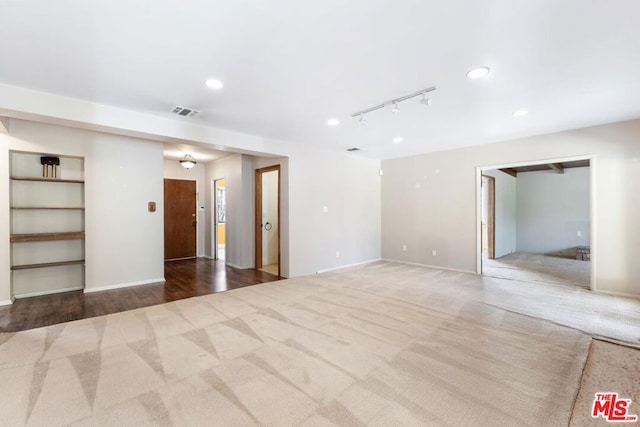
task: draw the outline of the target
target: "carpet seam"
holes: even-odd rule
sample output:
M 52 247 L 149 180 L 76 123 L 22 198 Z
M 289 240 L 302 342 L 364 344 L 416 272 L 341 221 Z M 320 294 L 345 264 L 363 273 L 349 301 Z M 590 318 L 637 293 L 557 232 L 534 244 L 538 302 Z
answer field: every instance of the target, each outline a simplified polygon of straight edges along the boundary
M 569 418 L 568 426 L 570 426 L 574 418 L 575 408 L 576 402 L 582 388 L 583 379 L 589 358 L 591 354 L 594 339 L 592 336 L 589 343 L 589 348 L 583 364 L 582 370 L 578 384 L 578 386 L 574 394 L 572 401 L 571 410 L 571 414 Z

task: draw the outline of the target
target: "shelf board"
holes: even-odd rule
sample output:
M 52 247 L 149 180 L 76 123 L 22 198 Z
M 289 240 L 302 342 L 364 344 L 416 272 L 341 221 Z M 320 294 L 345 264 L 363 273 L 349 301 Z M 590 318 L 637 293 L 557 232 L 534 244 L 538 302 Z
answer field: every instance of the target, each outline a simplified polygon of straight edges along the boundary
M 11 180 L 24 181 L 46 182 L 67 183 L 73 183 L 84 184 L 84 180 L 59 179 L 55 178 L 33 177 L 23 177 L 14 176 L 10 177 Z
M 43 241 L 71 240 L 77 240 L 85 238 L 85 231 L 80 231 L 78 232 L 69 232 L 47 233 L 16 234 L 11 235 L 10 239 L 11 243 L 30 242 Z
M 78 265 L 85 264 L 85 260 L 84 259 L 80 260 L 64 261 L 46 263 L 34 264 L 20 265 L 12 266 L 11 269 L 13 271 L 17 270 L 21 270 L 41 268 L 61 266 L 74 265 Z
M 9 209 L 16 210 L 85 210 L 85 208 L 83 207 L 12 207 Z

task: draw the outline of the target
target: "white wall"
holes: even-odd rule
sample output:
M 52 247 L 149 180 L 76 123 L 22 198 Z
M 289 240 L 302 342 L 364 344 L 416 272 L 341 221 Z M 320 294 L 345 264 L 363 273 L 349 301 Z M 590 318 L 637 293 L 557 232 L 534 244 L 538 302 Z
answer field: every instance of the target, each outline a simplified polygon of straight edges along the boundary
M 589 193 L 590 181 L 590 168 L 586 167 L 565 169 L 564 174 L 557 174 L 554 170 L 518 173 L 517 214 L 517 247 L 519 252 L 540 253 L 551 253 L 560 252 L 571 254 L 571 249 L 577 246 L 590 244 L 590 197 Z
M 163 231 L 162 144 L 145 140 L 12 119 L 9 134 L 0 133 L 0 195 L 4 208 L 0 209 L 0 244 L 2 248 L 0 262 L 0 301 L 8 301 L 10 277 L 9 268 L 9 182 L 8 150 L 14 150 L 85 157 L 86 291 L 117 286 L 162 281 L 164 276 L 163 255 Z M 147 212 L 148 201 L 156 201 L 158 209 L 156 213 Z
M 578 156 L 592 156 L 592 184 L 594 193 L 591 237 L 592 253 L 593 289 L 601 291 L 640 295 L 640 264 L 635 260 L 640 236 L 640 194 L 635 183 L 640 182 L 640 120 L 625 122 L 435 153 L 383 161 L 382 203 L 382 257 L 471 271 L 476 271 L 477 239 L 476 196 L 478 167 L 494 167 L 532 161 L 543 163 L 550 159 Z M 400 246 L 404 243 L 408 243 L 408 251 L 403 253 Z M 430 249 L 438 249 L 436 257 L 431 256 Z
M 380 258 L 380 209 L 381 205 L 379 168 L 381 161 L 364 158 L 359 155 L 325 150 L 317 150 L 300 146 L 291 152 L 289 159 L 289 226 L 291 231 L 290 252 L 291 273 L 293 277 L 327 269 L 364 262 Z M 326 206 L 329 212 L 322 210 Z
M 7 141 L 11 139 L 6 133 L 0 132 L 0 201 L 3 201 L 0 205 L 0 305 L 4 305 L 10 303 L 11 295 L 11 274 L 10 269 L 11 265 L 10 246 L 10 215 L 9 202 L 10 198 L 9 167 L 9 149 Z
M 201 163 L 197 163 L 192 169 L 186 169 L 176 160 L 164 160 L 164 178 L 170 179 L 191 180 L 197 181 L 197 198 L 196 202 L 197 222 L 197 248 L 196 253 L 199 258 L 205 256 L 205 223 L 209 210 L 210 205 L 206 204 L 206 190 L 205 165 Z M 205 210 L 200 210 L 200 206 L 205 206 Z
M 502 257 L 516 251 L 517 218 L 516 214 L 517 210 L 516 199 L 517 192 L 516 188 L 519 183 L 515 178 L 498 170 L 483 171 L 483 175 L 491 176 L 495 178 L 495 258 Z
M 227 261 L 230 265 L 248 268 L 254 267 L 254 189 L 254 170 L 279 164 L 281 168 L 281 276 L 294 277 L 380 258 L 380 190 L 379 161 L 337 152 L 301 148 L 293 151 L 290 158 L 267 158 L 236 155 L 207 164 L 207 181 L 225 177 L 227 181 Z M 207 225 L 207 233 L 211 233 L 211 220 Z M 328 212 L 323 212 L 326 205 Z
M 283 167 L 281 224 L 282 230 L 282 273 L 293 277 L 318 271 L 380 258 L 380 161 L 352 154 L 308 147 L 301 141 L 291 145 L 261 137 L 204 126 L 197 121 L 180 120 L 108 106 L 4 84 L 0 84 L 0 110 L 4 115 L 55 124 L 71 126 L 160 141 L 184 142 L 220 149 L 227 149 L 253 155 L 286 158 L 286 175 Z M 248 236 L 249 246 L 241 252 L 248 255 L 253 267 L 253 227 L 240 230 Z M 240 212 L 252 221 L 253 209 Z M 254 172 L 245 167 L 243 171 L 245 178 Z M 162 181 L 162 161 L 158 162 L 160 181 Z M 254 161 L 248 156 L 242 161 L 245 165 Z M 210 251 L 210 242 L 206 241 L 205 251 Z M 249 197 L 253 197 L 252 187 L 247 189 Z M 328 206 L 329 212 L 323 213 L 322 206 Z M 207 187 L 206 194 L 210 198 L 210 191 Z M 0 165 L 7 162 L 2 158 Z M 0 181 L 0 187 L 7 184 Z
M 225 178 L 226 223 L 225 228 L 225 262 L 231 266 L 238 268 L 253 268 L 253 206 L 252 193 L 251 158 L 247 164 L 246 155 L 235 154 L 206 164 L 205 180 L 207 189 L 205 190 L 206 200 L 206 206 L 213 206 L 212 191 L 214 180 Z M 206 225 L 205 232 L 205 239 L 207 243 L 204 248 L 207 256 L 213 257 L 211 248 L 212 234 L 212 210 L 208 208 L 205 220 Z

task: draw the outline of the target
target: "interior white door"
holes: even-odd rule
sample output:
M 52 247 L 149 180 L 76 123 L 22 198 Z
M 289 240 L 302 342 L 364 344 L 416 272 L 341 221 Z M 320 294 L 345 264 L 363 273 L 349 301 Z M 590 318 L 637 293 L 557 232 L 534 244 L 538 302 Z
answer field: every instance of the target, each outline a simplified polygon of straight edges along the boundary
M 279 227 L 278 220 L 278 170 L 262 173 L 262 263 L 264 266 L 278 264 L 278 231 Z

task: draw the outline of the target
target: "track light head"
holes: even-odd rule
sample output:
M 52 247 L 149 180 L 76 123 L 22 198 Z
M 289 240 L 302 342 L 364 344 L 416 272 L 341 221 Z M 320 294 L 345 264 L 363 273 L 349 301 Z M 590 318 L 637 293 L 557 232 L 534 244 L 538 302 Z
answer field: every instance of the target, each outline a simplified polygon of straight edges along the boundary
M 365 119 L 363 114 L 360 114 L 358 120 L 360 125 L 365 126 L 367 123 L 366 119 Z
M 392 110 L 391 108 L 392 113 L 398 113 L 400 110 L 396 101 L 394 101 L 393 104 Z
M 427 98 L 426 95 L 426 93 L 422 93 L 422 98 L 420 101 L 421 104 L 427 107 L 430 107 L 432 102 L 431 98 Z

